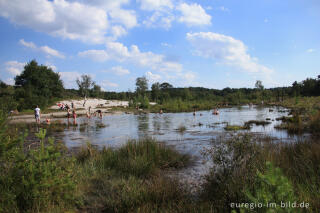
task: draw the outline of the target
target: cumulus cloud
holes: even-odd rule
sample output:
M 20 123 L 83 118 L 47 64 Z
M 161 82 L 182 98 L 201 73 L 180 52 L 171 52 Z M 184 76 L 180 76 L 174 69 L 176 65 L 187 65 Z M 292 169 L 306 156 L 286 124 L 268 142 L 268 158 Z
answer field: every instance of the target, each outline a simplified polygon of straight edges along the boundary
M 177 6 L 177 10 L 181 12 L 182 15 L 179 17 L 178 21 L 186 24 L 189 26 L 206 25 L 210 25 L 211 23 L 211 16 L 207 14 L 200 4 L 192 3 L 194 4 L 181 3 L 181 4 Z
M 256 58 L 251 57 L 247 52 L 247 48 L 243 42 L 232 37 L 224 35 L 211 32 L 200 32 L 198 33 L 187 33 L 187 40 L 191 43 L 195 50 L 194 53 L 197 55 L 207 58 L 215 59 L 219 62 L 239 68 L 244 71 L 251 73 L 272 73 L 273 70 L 265 66 L 258 63 Z
M 23 70 L 25 65 L 26 65 L 26 63 L 22 63 L 17 61 L 9 61 L 5 63 L 5 71 L 9 74 L 14 76 L 19 75 L 20 75 Z
M 23 40 L 25 39 L 22 39 L 18 42 L 22 45 L 29 48 L 45 53 L 47 56 L 51 56 L 60 58 L 64 59 L 65 57 L 62 53 L 54 49 L 47 46 L 44 46 L 38 47 L 32 42 L 27 42 Z
M 145 73 L 146 78 L 152 83 L 159 81 L 161 79 L 161 75 L 153 73 L 149 71 Z
M 113 87 L 114 88 L 120 86 L 116 83 L 114 83 L 107 80 L 104 80 L 100 82 L 99 85 L 101 85 L 103 87 Z
M 119 76 L 122 76 L 130 74 L 130 71 L 129 70 L 124 68 L 120 66 L 114 66 L 116 67 L 112 67 L 110 70 L 106 70 L 102 72 L 112 73 Z
M 81 52 L 80 53 L 79 51 L 78 56 L 83 57 L 87 57 L 95 61 L 99 62 L 103 62 L 109 59 L 109 56 L 105 50 L 89 50 Z
M 84 42 L 95 43 L 105 43 L 109 38 L 113 38 L 124 35 L 123 30 L 119 33 L 120 28 L 116 29 L 111 27 L 119 25 L 128 29 L 138 25 L 135 11 L 122 9 L 122 5 L 127 4 L 129 0 L 108 0 L 104 1 L 100 0 L 81 0 L 77 1 L 57 0 L 50 1 L 46 0 L 12 0 L 8 1 L 0 0 L 0 16 L 4 17 L 16 24 L 25 26 L 34 30 L 47 33 L 51 35 L 73 40 L 80 40 Z
M 110 11 L 110 15 L 112 19 L 112 22 L 117 23 L 123 24 L 124 26 L 128 28 L 132 28 L 136 26 L 137 26 L 137 21 L 135 12 L 131 10 L 127 10 L 117 9 L 118 10 L 114 10 Z
M 140 3 L 140 8 L 143 10 L 158 10 L 171 9 L 173 8 L 173 4 L 171 0 L 137 0 L 138 3 Z
M 76 79 L 81 77 L 81 73 L 77 72 L 73 71 L 75 72 L 59 72 L 61 80 L 62 80 L 65 88 L 77 88 Z
M 108 42 L 105 50 L 89 50 L 77 53 L 81 57 L 87 57 L 93 60 L 102 62 L 109 60 L 114 60 L 120 62 L 125 62 L 134 64 L 143 67 L 162 72 L 172 71 L 175 72 L 180 72 L 182 69 L 182 65 L 176 62 L 168 61 L 165 56 L 160 54 L 156 54 L 150 51 L 148 52 L 141 52 L 138 47 L 139 46 L 133 45 L 130 48 L 130 49 L 121 43 L 117 42 Z
M 142 22 L 146 27 L 151 28 L 156 28 L 160 27 L 161 28 L 168 29 L 172 26 L 172 22 L 175 20 L 175 16 L 169 11 L 155 11 L 152 15 Z
M 118 39 L 116 38 L 121 37 L 127 34 L 127 33 L 126 29 L 121 26 L 117 25 L 115 27 L 114 25 L 111 29 L 113 37 L 113 39 Z

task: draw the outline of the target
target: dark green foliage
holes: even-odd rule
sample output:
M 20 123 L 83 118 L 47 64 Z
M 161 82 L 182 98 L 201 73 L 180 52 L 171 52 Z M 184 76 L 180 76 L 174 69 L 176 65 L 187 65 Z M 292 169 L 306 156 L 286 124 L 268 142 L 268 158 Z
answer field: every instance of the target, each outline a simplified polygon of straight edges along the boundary
M 1 109 L 5 112 L 8 112 L 12 110 L 16 110 L 18 105 L 18 104 L 15 99 L 14 96 L 15 91 L 13 86 L 7 85 L 3 82 L 0 79 L 0 111 Z
M 254 209 L 254 211 L 265 212 L 298 212 L 298 210 L 290 207 L 285 208 L 281 207 L 281 203 L 288 203 L 299 202 L 294 194 L 294 190 L 293 186 L 286 176 L 284 176 L 280 168 L 275 168 L 271 162 L 266 162 L 266 168 L 264 172 L 257 171 L 256 179 L 255 179 L 253 187 L 249 185 L 246 186 L 245 194 L 247 198 L 249 203 L 256 203 L 256 204 L 260 203 L 264 206 Z M 249 209 L 245 209 L 244 208 L 245 212 L 250 212 Z M 272 202 L 272 207 L 266 206 L 271 204 Z
M 54 144 L 52 139 L 48 140 L 48 145 L 44 145 L 46 131 L 41 129 L 37 136 L 40 140 L 40 146 L 33 150 L 28 150 L 24 145 L 23 138 L 9 137 L 6 131 L 6 125 L 2 116 L 0 122 L 1 129 L 0 136 L 0 199 L 0 212 L 42 212 L 48 209 L 55 209 L 59 211 L 65 209 L 74 208 L 77 201 L 73 193 L 75 186 L 73 179 L 73 158 L 66 158 L 61 155 L 61 147 Z
M 19 75 L 15 77 L 15 82 L 16 88 L 15 93 L 15 97 L 19 104 L 19 110 L 24 109 L 31 109 L 38 105 L 42 107 L 52 104 L 55 98 L 61 98 L 64 90 L 62 82 L 58 73 L 56 73 L 46 66 L 42 65 L 38 65 L 36 61 L 32 59 L 24 68 L 23 72 Z

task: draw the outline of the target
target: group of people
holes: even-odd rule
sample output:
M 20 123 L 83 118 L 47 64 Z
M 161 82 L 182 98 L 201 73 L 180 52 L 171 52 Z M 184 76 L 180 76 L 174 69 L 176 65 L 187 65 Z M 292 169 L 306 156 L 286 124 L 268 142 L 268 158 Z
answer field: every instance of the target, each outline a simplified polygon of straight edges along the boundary
M 57 104 L 60 110 L 66 110 L 70 109 L 69 105 L 67 104 L 61 103 L 59 103 Z M 72 104 L 72 109 L 73 107 L 73 102 Z
M 72 110 L 71 109 L 68 105 L 69 104 L 64 105 L 59 103 L 58 106 L 63 110 L 67 110 L 67 114 L 68 124 L 70 118 L 73 118 L 73 124 L 76 125 L 77 123 L 77 114 L 73 103 L 71 104 Z M 41 116 L 40 111 L 41 111 L 38 104 L 34 110 L 35 119 L 37 124 L 40 124 L 40 118 Z M 93 114 L 93 116 L 97 116 L 101 118 L 102 120 L 103 114 L 102 110 L 98 109 Z M 88 118 L 91 118 L 91 107 L 90 105 L 86 114 Z M 47 118 L 46 121 L 47 124 L 50 124 L 50 118 Z

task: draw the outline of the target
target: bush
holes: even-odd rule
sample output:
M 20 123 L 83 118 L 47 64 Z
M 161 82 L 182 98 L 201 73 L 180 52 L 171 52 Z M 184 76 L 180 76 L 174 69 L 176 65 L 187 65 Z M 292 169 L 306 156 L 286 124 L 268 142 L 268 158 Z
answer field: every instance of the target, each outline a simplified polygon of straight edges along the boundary
M 203 192 L 201 197 L 205 200 L 209 201 L 217 212 L 229 212 L 232 210 L 229 203 L 241 203 L 247 201 L 244 191 L 246 184 L 252 185 L 255 180 L 255 175 L 257 170 L 263 170 L 264 166 L 263 150 L 259 146 L 249 134 L 239 134 L 227 141 L 220 140 L 216 142 L 214 147 L 206 151 L 205 154 L 212 159 L 214 166 L 205 177 L 206 179 L 203 185 Z
M 264 173 L 257 171 L 256 179 L 253 185 L 247 185 L 245 190 L 245 194 L 248 200 L 248 203 L 262 204 L 262 208 L 257 208 L 254 210 L 261 212 L 297 212 L 297 210 L 290 207 L 285 208 L 281 207 L 281 204 L 290 202 L 291 203 L 298 202 L 294 193 L 293 186 L 286 176 L 284 176 L 280 168 L 275 168 L 271 162 L 266 162 L 266 169 Z M 247 208 L 245 211 L 249 212 L 251 210 Z M 268 206 L 268 205 L 272 204 L 272 207 Z
M 40 140 L 40 146 L 33 150 L 27 150 L 23 143 L 23 138 L 18 139 L 9 137 L 5 131 L 1 127 L 0 140 L 1 147 L 0 154 L 0 167 L 1 171 L 0 178 L 0 212 L 36 212 L 49 211 L 55 209 L 60 211 L 64 209 L 73 208 L 77 200 L 73 192 L 75 188 L 75 183 L 73 179 L 73 168 L 74 162 L 72 158 L 66 158 L 61 155 L 61 146 L 54 144 L 53 139 L 48 139 L 49 145 L 44 146 L 46 131 L 41 128 L 37 136 Z M 0 121 L 0 125 L 6 127 L 3 117 Z

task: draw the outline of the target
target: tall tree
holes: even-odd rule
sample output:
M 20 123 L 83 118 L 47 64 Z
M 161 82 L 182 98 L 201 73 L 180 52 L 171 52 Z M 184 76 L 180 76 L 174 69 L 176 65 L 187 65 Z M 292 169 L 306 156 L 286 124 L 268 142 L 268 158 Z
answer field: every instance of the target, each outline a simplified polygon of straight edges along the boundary
M 166 82 L 165 82 L 161 84 L 160 85 L 160 89 L 162 90 L 166 90 L 171 89 L 174 87 L 172 85 Z
M 51 102 L 53 98 L 58 98 L 62 97 L 64 90 L 63 84 L 58 73 L 54 72 L 51 68 L 43 65 L 39 65 L 35 60 L 30 61 L 24 68 L 23 72 L 19 75 L 15 77 L 15 84 L 17 87 L 15 96 L 19 100 L 21 108 L 25 109 L 33 107 L 36 105 L 45 106 Z
M 262 86 L 262 81 L 261 80 L 257 80 L 255 84 L 255 87 L 260 90 L 263 90 L 264 88 L 263 84 Z
M 88 96 L 89 92 L 89 91 L 95 84 L 92 80 L 91 76 L 87 75 L 81 75 L 81 79 L 77 78 L 76 82 L 78 86 L 80 95 L 84 96 Z
M 145 93 L 148 89 L 148 81 L 146 77 L 144 76 L 142 77 L 138 77 L 136 80 L 136 92 L 141 95 L 144 95 Z
M 91 92 L 92 97 L 102 97 L 103 93 L 101 88 L 102 87 L 96 84 L 94 84 L 92 89 Z
M 161 83 L 157 82 L 153 84 L 152 83 L 151 89 L 151 93 L 152 99 L 153 101 L 157 101 L 159 97 L 160 93 L 160 84 Z

